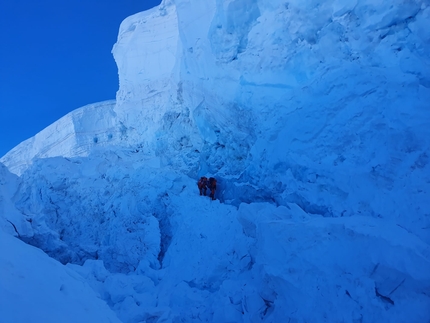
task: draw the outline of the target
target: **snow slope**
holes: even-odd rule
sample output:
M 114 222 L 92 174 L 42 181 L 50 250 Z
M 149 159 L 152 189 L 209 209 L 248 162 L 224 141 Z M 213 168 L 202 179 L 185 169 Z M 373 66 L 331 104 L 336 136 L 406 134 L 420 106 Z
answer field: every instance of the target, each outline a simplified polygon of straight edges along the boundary
M 6 234 L 1 234 L 0 238 L 2 246 L 6 246 L 0 256 L 0 261 L 2 265 L 1 296 L 0 310 L 2 322 L 121 322 L 116 316 L 83 279 L 74 271 L 66 268 L 54 260 L 45 255 L 42 251 L 27 245 Z
M 56 158 L 33 164 L 34 171 L 25 173 L 22 178 L 33 190 L 23 187 L 17 194 L 16 206 L 31 219 L 34 235 L 22 239 L 42 249 L 82 275 L 111 307 L 123 322 L 166 321 L 250 322 L 255 321 L 280 322 L 291 320 L 304 321 L 422 322 L 428 318 L 430 278 L 430 248 L 426 243 L 394 222 L 367 216 L 330 218 L 308 214 L 293 202 L 279 207 L 269 203 L 242 203 L 239 208 L 198 196 L 194 180 L 170 170 L 144 165 L 137 153 L 115 151 L 72 159 Z
M 156 8 L 131 16 L 122 23 L 113 52 L 119 71 L 120 86 L 116 101 L 92 105 L 74 111 L 5 155 L 1 160 L 19 178 L 2 168 L 2 229 L 41 249 L 80 274 L 124 322 L 377 322 L 427 322 L 430 318 L 430 201 L 429 197 L 430 177 L 430 64 L 429 1 L 420 0 L 387 2 L 366 0 L 292 1 L 234 0 L 226 1 L 165 0 Z M 197 195 L 196 181 L 200 175 L 214 175 L 218 178 L 217 202 Z

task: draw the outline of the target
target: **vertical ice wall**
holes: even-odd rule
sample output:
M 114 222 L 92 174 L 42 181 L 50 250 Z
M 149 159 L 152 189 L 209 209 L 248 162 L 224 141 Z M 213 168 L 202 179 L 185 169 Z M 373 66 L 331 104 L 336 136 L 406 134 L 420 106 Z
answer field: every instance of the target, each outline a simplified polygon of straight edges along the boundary
M 14 174 L 20 175 L 31 166 L 34 160 L 38 159 L 62 156 L 65 157 L 88 156 L 90 152 L 101 147 L 105 147 L 119 141 L 121 137 L 121 128 L 116 126 L 114 108 L 115 104 L 115 100 L 110 100 L 87 105 L 69 113 L 30 138 L 21 143 L 10 151 L 0 159 L 8 168 Z
M 391 217 L 403 223 L 410 211 L 420 218 L 415 229 L 429 226 L 423 207 L 428 178 L 430 137 L 428 102 L 430 98 L 429 34 L 426 28 L 430 11 L 428 2 L 423 0 L 389 2 L 364 0 L 360 1 L 259 1 L 255 0 L 209 1 L 177 0 L 166 1 L 151 11 L 134 16 L 124 21 L 114 53 L 119 66 L 120 82 L 116 111 L 124 123 L 128 138 L 164 159 L 164 164 L 188 171 L 193 175 L 210 172 L 224 179 L 227 184 L 224 199 L 234 201 L 273 200 L 280 204 L 295 202 L 309 212 L 333 216 L 360 214 Z M 251 184 L 238 186 L 229 181 Z
M 131 142 L 143 141 L 148 134 L 153 134 L 165 112 L 171 109 L 172 101 L 170 95 L 174 92 L 179 81 L 179 71 L 177 65 L 181 58 L 181 46 L 178 32 L 176 8 L 170 1 L 163 1 L 161 5 L 150 10 L 129 17 L 122 22 L 117 41 L 112 51 L 118 66 L 119 74 L 119 89 L 117 93 L 117 105 L 115 110 L 121 123 L 125 125 L 128 131 L 127 136 L 131 136 Z

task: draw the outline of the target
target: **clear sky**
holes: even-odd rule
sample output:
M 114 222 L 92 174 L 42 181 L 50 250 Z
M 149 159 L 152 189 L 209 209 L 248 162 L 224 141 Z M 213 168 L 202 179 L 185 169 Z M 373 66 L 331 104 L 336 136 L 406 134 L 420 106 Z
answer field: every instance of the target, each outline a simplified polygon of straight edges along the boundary
M 115 98 L 118 85 L 117 69 L 111 50 L 116 40 L 121 21 L 130 15 L 153 7 L 159 4 L 162 0 L 68 0 L 64 1 L 52 0 L 0 0 L 0 157 L 21 142 L 31 137 L 69 112 L 84 105 Z

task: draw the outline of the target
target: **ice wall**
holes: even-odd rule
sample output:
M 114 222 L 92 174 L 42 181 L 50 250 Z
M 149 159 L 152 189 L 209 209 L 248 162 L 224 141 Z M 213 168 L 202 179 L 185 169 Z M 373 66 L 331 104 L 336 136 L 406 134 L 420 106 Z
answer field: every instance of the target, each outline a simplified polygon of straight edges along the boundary
M 425 237 L 429 225 L 428 198 L 430 132 L 428 103 L 430 98 L 429 45 L 430 36 L 427 27 L 430 11 L 428 1 L 417 0 L 392 4 L 381 1 L 289 1 L 189 1 L 162 1 L 160 6 L 128 18 L 122 23 L 113 53 L 118 66 L 120 86 L 115 106 L 111 103 L 86 107 L 70 114 L 11 151 L 1 160 L 13 172 L 20 174 L 36 159 L 57 156 L 85 156 L 100 146 L 124 147 L 140 154 L 153 164 L 177 170 L 194 177 L 204 174 L 216 174 L 224 188 L 220 196 L 222 200 L 238 206 L 241 202 L 268 201 L 283 205 L 292 201 L 311 213 L 337 217 L 361 214 L 389 218 Z
M 181 61 L 181 51 L 177 21 L 176 7 L 166 0 L 159 6 L 147 11 L 129 17 L 123 21 L 120 27 L 117 43 L 113 47 L 113 54 L 118 66 L 120 87 L 117 93 L 117 103 L 115 110 L 119 118 L 127 127 L 131 142 L 145 142 L 148 135 L 153 136 L 160 124 L 167 111 L 172 110 L 172 101 L 170 95 L 175 91 L 179 78 L 177 63 Z
M 61 156 L 64 157 L 87 156 L 93 149 L 110 144 L 122 136 L 121 131 L 121 127 L 115 127 L 115 115 L 113 108 L 115 105 L 115 101 L 106 101 L 88 105 L 75 110 L 63 117 L 40 132 L 33 137 L 21 143 L 0 159 L 0 161 L 6 165 L 11 172 L 20 175 L 37 159 L 55 157 Z
M 297 203 L 308 212 L 330 216 L 366 214 L 377 217 L 388 217 L 410 227 L 410 214 L 419 219 L 412 228 L 425 238 L 429 220 L 424 208 L 429 177 L 429 159 L 430 135 L 428 102 L 430 97 L 429 82 L 429 33 L 426 28 L 430 10 L 427 1 L 398 1 L 394 4 L 381 1 L 288 1 L 187 1 L 163 1 L 158 8 L 131 17 L 123 22 L 114 53 L 119 68 L 120 86 L 115 111 L 124 123 L 131 142 L 160 157 L 162 165 L 179 169 L 193 176 L 209 173 L 217 175 L 224 183 L 223 199 L 237 205 L 242 201 L 272 200 L 279 204 Z M 155 34 L 164 44 L 152 41 Z
M 424 236 L 430 222 L 425 209 L 429 207 L 426 196 L 429 177 L 430 122 L 428 104 L 430 96 L 429 47 L 430 34 L 426 28 L 430 12 L 427 1 L 397 2 L 393 5 L 379 1 L 325 1 L 291 2 L 238 0 L 232 1 L 177 1 L 162 1 L 160 6 L 128 18 L 122 23 L 113 53 L 118 66 L 120 86 L 115 102 L 92 105 L 76 110 L 17 147 L 0 160 L 13 172 L 20 175 L 36 158 L 85 156 L 98 147 L 126 147 L 145 156 L 153 164 L 175 169 L 194 177 L 203 174 L 216 174 L 223 184 L 221 199 L 238 206 L 241 202 L 272 201 L 278 204 L 297 203 L 308 212 L 330 216 L 365 214 L 377 217 L 388 217 Z

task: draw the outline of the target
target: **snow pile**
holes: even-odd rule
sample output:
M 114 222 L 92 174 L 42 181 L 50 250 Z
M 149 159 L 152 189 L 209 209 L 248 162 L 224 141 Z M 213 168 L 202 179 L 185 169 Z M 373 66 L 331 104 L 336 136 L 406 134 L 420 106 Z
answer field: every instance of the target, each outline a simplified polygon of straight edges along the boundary
M 123 322 L 166 321 L 250 322 L 255 321 L 281 322 L 290 320 L 303 321 L 360 321 L 421 322 L 427 318 L 430 299 L 426 292 L 430 287 L 430 246 L 394 222 L 368 216 L 329 218 L 306 213 L 296 204 L 288 203 L 284 206 L 276 206 L 270 203 L 242 203 L 238 208 L 199 196 L 195 180 L 170 170 L 146 165 L 139 153 L 118 150 L 93 153 L 86 157 L 48 159 L 35 162 L 21 178 L 28 185 L 22 185 L 17 193 L 16 207 L 25 214 L 34 231 L 34 235 L 22 239 L 42 249 L 80 274 L 117 314 Z M 224 191 L 224 183 L 220 181 L 218 192 Z
M 22 238 L 33 236 L 33 228 L 38 232 L 38 225 L 32 222 L 30 217 L 25 218 L 22 213 L 18 212 L 11 202 L 11 197 L 8 192 L 16 188 L 16 184 L 22 184 L 16 176 L 9 173 L 4 166 L 0 163 L 0 217 L 1 221 L 0 236 L 0 244 L 2 248 L 0 255 L 0 270 L 1 274 L 0 287 L 0 320 L 5 323 L 14 322 L 110 322 L 120 322 L 115 314 L 80 275 L 74 271 L 67 268 L 48 256 L 39 249 L 28 245 L 12 236 L 18 236 Z
M 0 256 L 0 261 L 2 269 L 1 294 L 2 294 L 0 306 L 2 322 L 113 322 L 120 322 L 113 311 L 102 301 L 85 281 L 74 271 L 66 268 L 37 249 L 21 242 L 6 234 L 0 234 L 1 246 L 6 246 Z
M 2 167 L 1 215 L 3 230 L 40 249 L 80 274 L 123 322 L 376 322 L 425 322 L 430 316 L 430 201 L 429 197 L 430 169 L 430 109 L 430 64 L 429 3 L 417 0 L 391 3 L 380 1 L 252 1 L 248 0 L 214 1 L 166 0 L 154 9 L 128 17 L 122 24 L 113 53 L 119 69 L 120 87 L 115 101 L 80 108 L 6 154 L 1 160 L 19 178 Z M 201 174 L 218 178 L 217 201 L 198 196 L 196 181 Z

